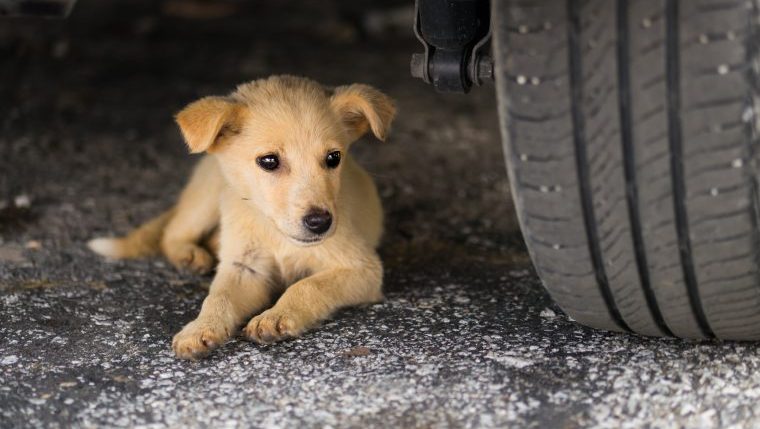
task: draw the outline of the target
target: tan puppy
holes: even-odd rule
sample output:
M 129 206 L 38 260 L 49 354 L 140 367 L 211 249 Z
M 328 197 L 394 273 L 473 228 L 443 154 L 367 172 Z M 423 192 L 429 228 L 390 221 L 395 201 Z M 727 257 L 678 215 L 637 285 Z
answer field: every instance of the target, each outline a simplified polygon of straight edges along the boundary
M 384 140 L 396 111 L 390 98 L 369 86 L 356 84 L 328 90 L 311 80 L 289 76 L 276 76 L 241 85 L 227 97 L 207 97 L 190 104 L 175 117 L 192 153 L 206 152 L 174 207 L 122 238 L 99 238 L 88 243 L 94 251 L 109 258 L 130 258 L 163 253 L 174 265 L 200 272 L 211 271 L 218 253 L 217 271 L 198 317 L 184 327 L 173 339 L 173 349 L 178 357 L 192 359 L 204 356 L 230 338 L 246 320 L 243 334 L 257 343 L 269 343 L 301 334 L 342 307 L 381 301 L 382 267 L 375 249 L 382 233 L 382 209 L 372 178 L 348 154 L 350 145 L 369 130 L 379 139 Z M 274 298 L 281 293 L 279 299 L 269 308 Z

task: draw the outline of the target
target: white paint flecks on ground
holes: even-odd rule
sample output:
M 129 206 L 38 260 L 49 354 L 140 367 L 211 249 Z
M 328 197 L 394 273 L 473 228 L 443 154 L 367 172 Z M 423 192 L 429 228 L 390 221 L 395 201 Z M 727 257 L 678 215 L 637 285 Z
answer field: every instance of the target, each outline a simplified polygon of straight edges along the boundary
M 548 318 L 550 319 L 556 317 L 556 313 L 551 309 L 550 308 L 546 308 L 539 313 L 540 317 L 544 318 Z
M 18 362 L 18 357 L 14 355 L 8 355 L 10 356 L 5 356 L 1 359 L 0 360 L 0 365 L 10 365 L 14 364 Z
M 530 366 L 534 364 L 534 362 L 525 359 L 517 356 L 506 354 L 501 354 L 493 352 L 489 352 L 486 357 L 502 364 L 506 366 L 515 368 L 520 369 Z

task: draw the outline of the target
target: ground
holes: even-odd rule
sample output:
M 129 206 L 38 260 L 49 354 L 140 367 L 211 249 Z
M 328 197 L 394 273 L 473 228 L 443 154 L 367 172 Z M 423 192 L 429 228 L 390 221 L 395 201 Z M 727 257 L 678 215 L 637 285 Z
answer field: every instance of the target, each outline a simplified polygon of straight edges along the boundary
M 138 426 L 163 427 L 643 427 L 751 427 L 760 425 L 760 355 L 756 344 L 655 339 L 595 331 L 574 324 L 554 305 L 531 268 L 512 208 L 501 152 L 492 85 L 476 89 L 469 96 L 441 95 L 408 75 L 409 54 L 419 49 L 409 30 L 409 2 L 281 2 L 115 1 L 81 0 L 68 21 L 0 21 L 0 232 L 0 427 Z M 373 173 L 385 203 L 387 232 L 380 250 L 385 263 L 386 302 L 366 308 L 345 310 L 302 338 L 266 347 L 234 339 L 203 362 L 178 361 L 170 349 L 170 337 L 196 315 L 210 279 L 178 272 L 160 260 L 107 262 L 89 252 L 84 243 L 93 236 L 122 233 L 170 205 L 196 159 L 187 154 L 171 116 L 197 97 L 228 92 L 238 83 L 278 72 L 305 75 L 330 85 L 360 81 L 377 86 L 398 100 L 400 114 L 388 143 L 365 140 L 354 147 L 356 157 Z

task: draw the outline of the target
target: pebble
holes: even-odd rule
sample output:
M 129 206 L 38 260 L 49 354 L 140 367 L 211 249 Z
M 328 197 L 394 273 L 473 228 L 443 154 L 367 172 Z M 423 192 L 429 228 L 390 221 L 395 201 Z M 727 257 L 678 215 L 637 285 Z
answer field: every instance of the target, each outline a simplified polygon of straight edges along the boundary
M 42 246 L 40 242 L 36 240 L 29 240 L 25 245 L 26 248 L 32 250 L 37 250 L 41 249 Z
M 21 195 L 16 196 L 14 200 L 14 205 L 18 208 L 20 208 L 25 209 L 30 207 L 31 205 L 31 200 L 29 196 L 25 194 L 21 194 Z
M 19 359 L 16 355 L 10 355 L 3 357 L 0 361 L 0 365 L 11 365 L 17 363 Z
M 556 313 L 551 309 L 550 308 L 546 308 L 540 312 L 539 315 L 540 317 L 547 318 L 554 318 L 556 317 Z

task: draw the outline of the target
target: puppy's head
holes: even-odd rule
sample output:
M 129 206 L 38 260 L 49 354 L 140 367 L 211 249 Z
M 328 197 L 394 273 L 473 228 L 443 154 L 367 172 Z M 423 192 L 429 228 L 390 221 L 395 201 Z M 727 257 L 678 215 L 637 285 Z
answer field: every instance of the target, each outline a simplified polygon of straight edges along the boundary
M 274 222 L 281 233 L 300 245 L 316 244 L 334 233 L 339 221 L 337 208 L 343 168 L 350 144 L 370 130 L 379 140 L 384 140 L 395 114 L 395 107 L 391 99 L 372 87 L 360 84 L 347 85 L 329 90 L 308 79 L 286 76 L 277 76 L 240 85 L 230 96 L 203 98 L 189 105 L 176 116 L 176 120 L 192 153 L 209 152 L 216 156 L 230 185 L 246 200 Z

